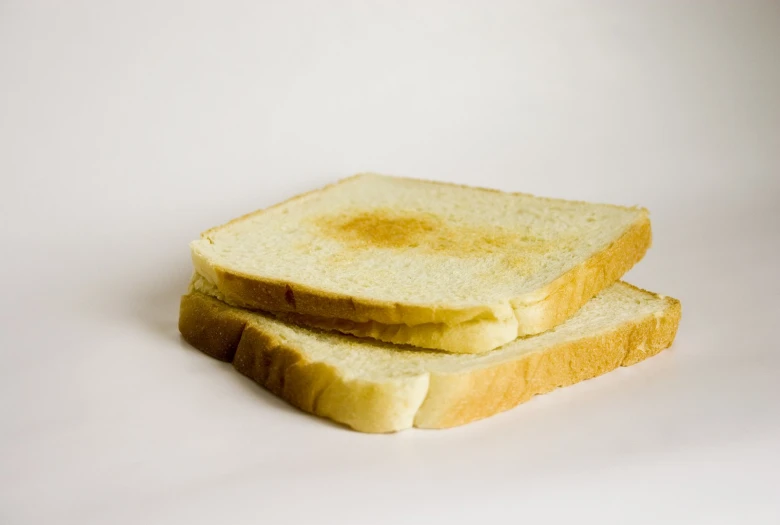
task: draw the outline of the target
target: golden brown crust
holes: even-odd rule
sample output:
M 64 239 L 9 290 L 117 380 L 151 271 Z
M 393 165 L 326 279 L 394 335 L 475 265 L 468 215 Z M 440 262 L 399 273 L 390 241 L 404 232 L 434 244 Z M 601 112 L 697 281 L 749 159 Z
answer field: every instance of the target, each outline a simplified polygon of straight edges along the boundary
M 278 312 L 295 312 L 311 316 L 340 318 L 360 322 L 375 321 L 385 324 L 404 324 L 412 326 L 429 323 L 441 323 L 454 324 L 480 319 L 499 319 L 506 316 L 496 312 L 496 308 L 487 305 L 456 309 L 423 305 L 383 302 L 366 298 L 359 298 L 327 292 L 296 283 L 269 279 L 259 280 L 255 277 L 219 267 L 214 267 L 213 272 L 217 279 L 219 289 L 229 301 L 254 310 Z M 508 306 L 502 309 L 508 314 L 512 311 Z M 196 263 L 196 268 L 201 271 L 200 265 Z
M 183 337 L 196 348 L 215 358 L 233 363 L 236 369 L 268 390 L 303 411 L 331 419 L 363 432 L 378 433 L 395 431 L 412 426 L 415 413 L 424 399 L 428 384 L 427 376 L 407 378 L 386 384 L 378 384 L 357 379 L 343 378 L 336 369 L 322 362 L 309 362 L 300 349 L 283 341 L 276 335 L 251 322 L 258 314 L 230 306 L 202 293 L 193 292 L 181 297 L 179 328 Z
M 592 298 L 618 280 L 644 257 L 652 242 L 651 222 L 646 217 L 631 226 L 625 233 L 605 249 L 563 275 L 539 292 L 543 299 L 535 301 L 528 305 L 522 303 L 522 299 L 513 301 L 513 307 L 520 323 L 517 336 L 537 334 L 555 327 L 567 320 Z
M 241 340 L 247 320 L 245 316 L 240 315 L 240 310 L 236 309 L 228 314 L 223 303 L 217 300 L 204 300 L 205 296 L 201 294 L 189 294 L 182 297 L 180 304 L 180 313 L 178 327 L 185 340 L 197 349 L 210 356 L 223 361 L 233 361 L 235 352 Z
M 336 369 L 321 362 L 310 362 L 305 357 L 305 351 L 283 341 L 251 320 L 256 314 L 227 305 L 204 294 L 194 292 L 182 297 L 179 327 L 184 338 L 197 348 L 219 359 L 233 361 L 235 368 L 301 410 L 332 419 L 362 432 L 392 432 L 413 426 L 429 428 L 446 428 L 481 419 L 516 406 L 535 395 L 600 375 L 619 366 L 628 366 L 656 354 L 673 342 L 681 315 L 680 301 L 666 297 L 664 310 L 618 327 L 610 333 L 586 338 L 539 352 L 527 354 L 515 360 L 461 373 L 422 375 L 384 384 L 345 378 Z
M 621 366 L 629 366 L 655 355 L 673 343 L 681 315 L 681 305 L 676 299 L 667 299 L 667 308 L 659 318 L 652 315 L 620 327 L 605 336 L 585 338 L 541 352 L 527 354 L 524 358 L 476 371 L 472 370 L 463 374 L 431 375 L 428 396 L 415 417 L 415 426 L 423 428 L 446 428 L 460 425 L 490 416 L 512 408 L 538 395 L 602 375 Z

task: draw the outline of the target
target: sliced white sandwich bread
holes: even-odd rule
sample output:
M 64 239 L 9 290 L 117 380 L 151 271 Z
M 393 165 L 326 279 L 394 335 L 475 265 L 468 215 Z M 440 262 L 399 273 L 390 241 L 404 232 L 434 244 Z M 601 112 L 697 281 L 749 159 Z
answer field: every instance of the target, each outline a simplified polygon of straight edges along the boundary
M 194 266 L 200 277 L 194 289 L 234 306 L 285 314 L 293 322 L 396 343 L 460 353 L 477 353 L 491 350 L 522 336 L 546 331 L 565 321 L 598 292 L 612 284 L 643 257 L 651 241 L 650 221 L 645 209 L 567 201 L 413 179 L 363 174 L 240 218 L 206 232 L 190 245 Z
M 539 394 L 597 376 L 621 366 L 629 366 L 655 354 L 673 343 L 681 314 L 680 302 L 618 282 L 600 293 L 563 324 L 543 334 L 521 338 L 488 353 L 473 355 L 414 349 L 351 336 L 300 327 L 263 314 L 231 306 L 191 288 L 181 301 L 179 328 L 185 339 L 204 353 L 222 360 L 232 361 L 236 369 L 301 410 L 334 420 L 362 432 L 393 432 L 411 427 L 442 428 L 460 425 L 504 411 Z

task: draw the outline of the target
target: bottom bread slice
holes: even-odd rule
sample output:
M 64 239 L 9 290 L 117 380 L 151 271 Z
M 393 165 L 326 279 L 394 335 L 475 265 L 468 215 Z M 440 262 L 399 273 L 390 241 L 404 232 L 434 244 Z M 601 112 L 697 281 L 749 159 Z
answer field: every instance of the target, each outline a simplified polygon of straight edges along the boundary
M 601 292 L 571 318 L 551 331 L 518 339 L 486 354 L 455 354 L 414 349 L 346 335 L 303 328 L 263 314 L 231 306 L 202 293 L 192 291 L 181 299 L 179 328 L 184 338 L 198 349 L 215 358 L 232 362 L 237 370 L 300 409 L 334 420 L 362 432 L 392 432 L 412 427 L 443 428 L 460 425 L 502 412 L 540 394 L 601 375 L 618 367 L 632 365 L 672 345 L 681 315 L 680 302 L 619 282 Z

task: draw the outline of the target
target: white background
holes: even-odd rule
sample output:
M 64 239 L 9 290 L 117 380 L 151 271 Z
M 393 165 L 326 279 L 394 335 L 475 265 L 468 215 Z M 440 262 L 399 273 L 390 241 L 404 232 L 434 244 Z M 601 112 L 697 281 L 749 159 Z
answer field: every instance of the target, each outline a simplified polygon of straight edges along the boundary
M 251 523 L 542 523 L 596 519 L 605 523 L 777 523 L 780 518 L 780 355 L 775 330 L 780 321 L 780 5 L 775 1 L 437 1 L 55 2 L 2 0 L 0 4 L 0 273 L 0 524 Z M 364 169 L 559 197 L 647 206 L 653 215 L 655 246 L 627 280 L 683 301 L 683 321 L 674 348 L 646 362 L 543 397 L 491 419 L 448 431 L 408 431 L 393 435 L 362 435 L 296 411 L 223 365 L 183 344 L 176 330 L 178 297 L 186 288 L 190 265 L 187 243 L 208 227 Z

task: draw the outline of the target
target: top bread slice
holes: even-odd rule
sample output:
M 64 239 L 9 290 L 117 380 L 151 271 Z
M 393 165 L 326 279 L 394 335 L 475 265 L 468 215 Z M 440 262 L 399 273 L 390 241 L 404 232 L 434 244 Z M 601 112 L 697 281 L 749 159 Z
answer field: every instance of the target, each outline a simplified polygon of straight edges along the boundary
M 486 352 L 520 336 L 545 332 L 566 320 L 598 292 L 616 281 L 643 257 L 652 240 L 648 212 L 643 209 L 544 198 L 436 182 L 363 173 L 204 232 L 191 246 L 193 262 L 201 284 L 195 288 L 232 305 L 277 313 L 294 322 L 392 342 L 459 353 Z

